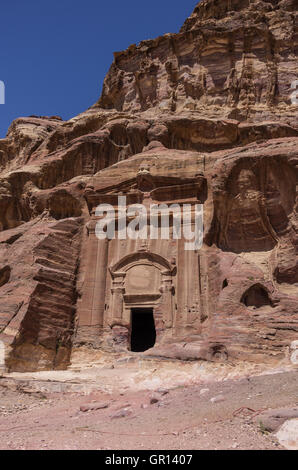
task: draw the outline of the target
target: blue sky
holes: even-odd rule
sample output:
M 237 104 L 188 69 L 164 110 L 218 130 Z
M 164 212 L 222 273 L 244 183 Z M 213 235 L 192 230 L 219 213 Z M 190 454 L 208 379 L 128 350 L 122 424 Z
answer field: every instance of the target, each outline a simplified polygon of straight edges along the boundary
M 192 12 L 199 0 L 126 0 L 103 1 L 99 0 L 1 0 L 0 55 L 0 80 L 4 82 L 6 88 L 5 105 L 0 105 L 0 138 L 4 137 L 12 120 L 20 116 L 39 115 L 60 115 L 63 119 L 67 119 L 85 110 L 97 100 L 100 94 L 103 80 L 113 60 L 113 52 L 125 49 L 131 44 L 170 32 L 178 32 L 187 16 Z

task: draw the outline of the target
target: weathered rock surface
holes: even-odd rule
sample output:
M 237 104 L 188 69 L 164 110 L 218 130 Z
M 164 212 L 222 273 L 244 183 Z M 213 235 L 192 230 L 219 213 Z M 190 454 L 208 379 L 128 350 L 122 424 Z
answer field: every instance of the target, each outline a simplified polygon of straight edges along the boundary
M 20 118 L 13 122 L 6 137 L 0 141 L 0 337 L 6 346 L 8 370 L 23 371 L 66 368 L 82 348 L 99 349 L 119 354 L 131 348 L 132 327 L 131 313 L 134 308 L 152 308 L 156 330 L 156 345 L 146 355 L 189 360 L 227 361 L 231 358 L 255 361 L 281 361 L 296 364 L 296 354 L 292 347 L 298 336 L 298 260 L 297 189 L 298 107 L 291 98 L 293 81 L 297 79 L 297 6 L 294 0 L 253 1 L 249 0 L 206 0 L 199 3 L 178 34 L 170 34 L 132 46 L 124 52 L 116 53 L 99 101 L 85 112 L 65 123 L 58 116 Z M 126 195 L 130 203 L 168 202 L 181 204 L 186 201 L 204 204 L 205 243 L 199 252 L 185 252 L 178 241 L 151 240 L 144 244 L 139 240 L 100 242 L 95 237 L 95 207 L 102 201 L 117 206 L 117 195 Z
M 286 448 L 288 450 L 298 450 L 298 419 L 291 419 L 293 420 L 289 420 L 283 424 L 281 428 L 276 435 L 280 444 Z
M 256 421 L 259 423 L 263 430 L 270 432 L 275 432 L 279 430 L 285 422 L 289 420 L 298 419 L 298 407 L 294 408 L 284 408 L 272 410 L 268 410 L 257 417 Z
M 83 412 L 95 411 L 105 409 L 109 407 L 109 403 L 89 403 L 80 406 L 80 411 Z

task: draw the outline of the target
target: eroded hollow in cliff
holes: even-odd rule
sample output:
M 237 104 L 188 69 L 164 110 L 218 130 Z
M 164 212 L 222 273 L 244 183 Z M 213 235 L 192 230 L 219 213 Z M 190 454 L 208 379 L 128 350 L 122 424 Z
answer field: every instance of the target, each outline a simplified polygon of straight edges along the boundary
M 11 269 L 10 266 L 6 266 L 1 269 L 0 270 L 0 287 L 1 287 L 7 283 L 8 282 L 9 282 L 10 277 L 11 273 Z
M 153 309 L 141 308 L 135 308 L 131 310 L 131 351 L 136 352 L 143 352 L 151 348 L 155 345 L 156 339 L 156 332 L 154 318 L 153 313 Z
M 242 295 L 241 301 L 245 306 L 250 307 L 260 308 L 264 306 L 273 306 L 268 294 L 268 293 L 264 287 L 259 284 L 256 284 L 252 286 Z
M 81 209 L 78 200 L 76 199 L 65 190 L 60 190 L 52 194 L 49 201 L 49 211 L 51 216 L 57 220 L 61 220 L 61 219 L 73 217 L 77 217 L 81 216 Z

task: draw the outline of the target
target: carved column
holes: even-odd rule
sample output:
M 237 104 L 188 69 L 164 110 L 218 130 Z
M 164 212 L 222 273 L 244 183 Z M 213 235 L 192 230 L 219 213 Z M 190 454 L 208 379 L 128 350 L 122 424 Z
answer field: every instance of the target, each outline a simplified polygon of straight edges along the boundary
M 182 332 L 185 326 L 192 326 L 199 334 L 201 327 L 201 316 L 200 312 L 201 308 L 200 303 L 200 277 L 199 270 L 198 255 L 196 251 L 185 251 L 185 244 L 186 240 L 182 238 L 178 242 L 178 274 L 177 285 L 179 286 L 178 293 L 178 309 L 176 329 L 177 333 Z
M 80 313 L 79 318 L 79 327 L 102 327 L 105 304 L 105 291 L 108 255 L 108 240 L 98 240 L 95 234 L 96 220 L 92 220 L 87 227 L 89 234 L 87 244 L 88 242 L 86 269 Z
M 166 328 L 173 328 L 173 290 L 172 277 L 170 273 L 166 271 L 167 272 L 162 272 L 162 287 L 161 285 L 162 301 L 161 309 L 163 312 L 163 318 L 164 324 Z
M 88 236 L 86 243 L 87 243 L 87 250 L 85 270 L 85 276 L 83 284 L 81 304 L 79 315 L 79 327 L 86 327 L 92 325 L 92 312 L 94 289 L 95 280 L 96 272 L 96 264 L 95 262 L 96 258 L 95 254 L 97 251 L 97 243 L 98 241 L 95 235 L 95 229 L 96 221 L 92 220 L 87 224 Z
M 105 240 L 97 240 L 96 274 L 95 281 L 93 301 L 92 310 L 92 325 L 98 325 L 102 327 L 104 322 L 105 300 L 106 281 L 108 260 L 108 252 L 109 242 L 106 238 Z
M 113 283 L 111 291 L 112 295 L 110 308 L 109 311 L 109 324 L 112 325 L 118 322 L 117 321 L 121 322 L 123 318 L 123 297 L 125 293 L 124 281 L 125 277 L 125 273 L 114 273 L 113 276 L 114 276 Z

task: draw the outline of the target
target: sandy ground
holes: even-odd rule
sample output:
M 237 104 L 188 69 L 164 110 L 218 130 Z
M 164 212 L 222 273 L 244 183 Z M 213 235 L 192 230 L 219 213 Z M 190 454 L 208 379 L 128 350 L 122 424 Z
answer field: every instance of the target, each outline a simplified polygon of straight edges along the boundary
M 143 450 L 184 450 L 259 449 L 263 450 L 282 449 L 273 434 L 264 433 L 258 417 L 261 410 L 293 406 L 298 405 L 298 372 L 294 370 L 285 372 L 229 379 L 230 373 L 219 380 L 214 380 L 207 375 L 204 379 L 195 383 L 180 379 L 175 383 L 172 369 L 167 373 L 171 380 L 159 380 L 166 375 L 167 368 L 158 374 L 158 378 L 152 381 L 152 374 L 156 369 L 150 371 L 151 382 L 144 373 L 141 380 L 134 377 L 133 386 L 127 387 L 127 379 L 134 371 L 128 367 L 111 370 L 110 382 L 115 387 L 107 387 L 104 383 L 98 384 L 101 374 L 103 382 L 108 371 L 89 371 L 90 378 L 94 373 L 99 390 L 92 391 L 84 383 L 84 388 L 75 393 L 62 391 L 55 393 L 51 391 L 54 377 L 46 373 L 38 375 L 39 381 L 42 376 L 44 382 L 38 382 L 35 375 L 33 382 L 37 384 L 35 388 L 23 382 L 20 388 L 17 381 L 27 376 L 23 374 L 14 374 L 13 380 L 7 382 L 7 377 L 0 380 L 0 449 L 17 449 L 21 450 L 42 449 Z M 107 404 L 105 409 L 83 412 L 79 410 L 82 405 Z M 64 377 L 61 381 L 65 386 L 69 380 Z M 177 377 L 179 379 L 179 366 L 176 365 Z

